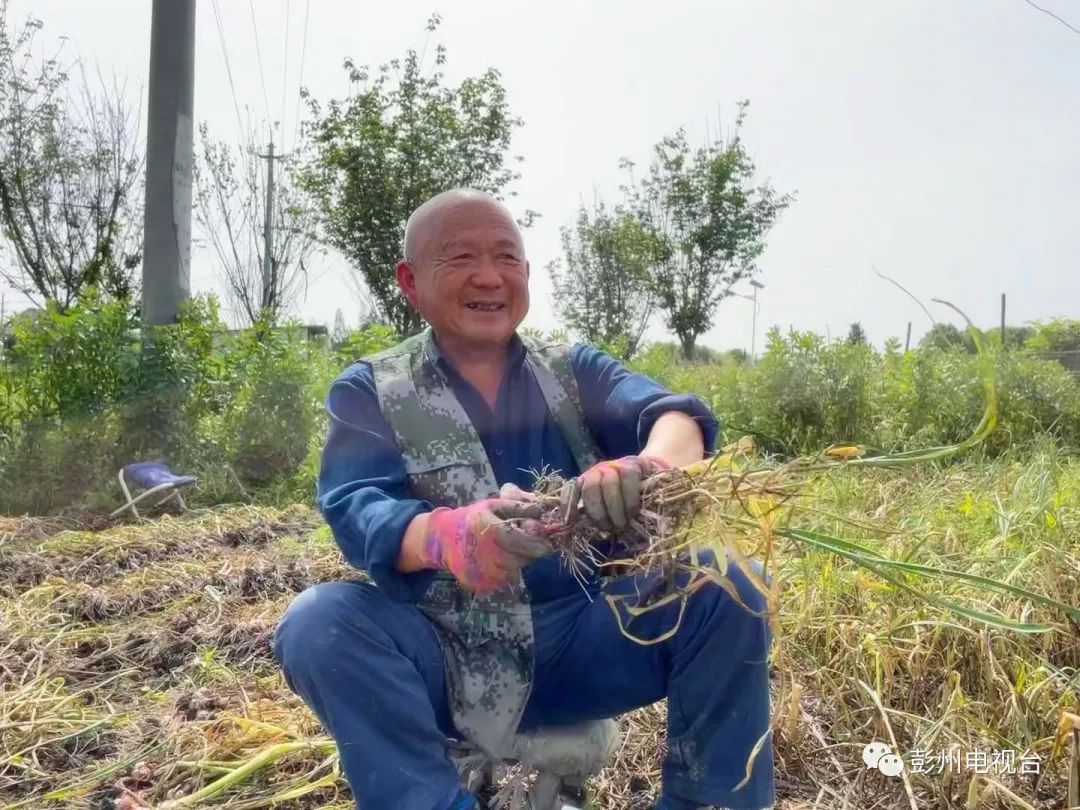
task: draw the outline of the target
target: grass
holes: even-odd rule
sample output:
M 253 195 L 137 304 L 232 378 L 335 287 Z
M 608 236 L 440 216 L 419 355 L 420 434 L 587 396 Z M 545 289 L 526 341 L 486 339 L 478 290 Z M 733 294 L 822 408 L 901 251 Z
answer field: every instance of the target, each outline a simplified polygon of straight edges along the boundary
M 269 639 L 278 618 L 297 592 L 316 582 L 357 575 L 346 567 L 313 510 L 232 506 L 137 524 L 100 524 L 90 531 L 60 520 L 0 518 L 0 806 L 7 808 L 137 808 L 142 807 L 347 808 L 353 803 L 338 770 L 333 745 L 301 702 L 288 691 L 272 658 Z M 1023 633 L 973 622 L 932 605 L 848 559 L 778 536 L 773 569 L 777 591 L 773 741 L 783 810 L 903 808 L 1062 808 L 1067 792 L 1070 745 L 1057 745 L 1056 729 L 1064 713 L 1080 713 L 1080 628 L 1065 615 L 1010 594 L 974 591 L 957 579 L 935 578 L 920 585 L 927 593 L 1027 624 L 1045 624 L 1045 632 Z M 1071 605 L 1080 604 L 1080 461 L 1048 444 L 1030 455 L 899 470 L 833 470 L 815 482 L 808 530 L 841 537 L 851 522 L 873 527 L 873 551 L 894 560 L 918 562 L 1004 581 Z M 643 806 L 658 788 L 665 708 L 660 704 L 622 718 L 627 735 L 616 761 L 592 784 L 596 810 L 625 810 Z M 872 739 L 890 741 L 911 760 L 913 752 L 1013 750 L 1040 756 L 1040 774 L 913 773 L 891 780 L 862 766 L 861 747 Z

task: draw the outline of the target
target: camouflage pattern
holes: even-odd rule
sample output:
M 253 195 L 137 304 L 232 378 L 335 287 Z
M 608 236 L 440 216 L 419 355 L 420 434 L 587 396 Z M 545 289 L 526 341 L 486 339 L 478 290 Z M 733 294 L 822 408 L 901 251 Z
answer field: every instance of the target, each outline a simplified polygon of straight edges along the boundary
M 585 470 L 600 460 L 597 449 L 583 421 L 576 382 L 569 360 L 569 345 L 542 342 L 529 338 L 523 338 L 527 348 L 526 359 L 540 388 L 551 413 L 581 470 Z
M 534 659 L 534 642 L 529 593 L 523 580 L 492 593 L 478 596 L 463 589 L 452 576 L 441 571 L 418 605 L 435 623 L 443 644 L 453 720 L 462 734 L 492 757 L 504 750 L 515 732 L 530 693 Z M 459 507 L 497 493 L 499 486 L 479 436 L 435 361 L 430 329 L 366 359 L 372 366 L 381 411 L 395 433 L 412 494 L 437 506 Z M 538 382 L 549 409 L 582 470 L 600 458 L 582 418 L 567 345 L 545 343 L 524 337 L 526 361 Z

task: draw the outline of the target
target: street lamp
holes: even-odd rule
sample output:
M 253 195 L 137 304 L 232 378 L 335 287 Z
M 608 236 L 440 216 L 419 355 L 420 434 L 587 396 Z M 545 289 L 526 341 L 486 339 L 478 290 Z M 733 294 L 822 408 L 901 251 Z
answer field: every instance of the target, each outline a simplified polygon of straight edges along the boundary
M 751 279 L 749 283 L 754 288 L 753 299 L 752 341 L 751 356 L 751 361 L 756 363 L 756 321 L 758 309 L 758 302 L 757 298 L 758 290 L 764 288 L 764 285 L 755 280 Z
M 756 280 L 750 280 L 750 284 L 754 289 L 753 296 L 740 293 L 733 293 L 733 295 L 749 300 L 753 301 L 753 312 L 750 361 L 756 360 L 756 319 L 758 308 L 757 291 L 765 286 Z

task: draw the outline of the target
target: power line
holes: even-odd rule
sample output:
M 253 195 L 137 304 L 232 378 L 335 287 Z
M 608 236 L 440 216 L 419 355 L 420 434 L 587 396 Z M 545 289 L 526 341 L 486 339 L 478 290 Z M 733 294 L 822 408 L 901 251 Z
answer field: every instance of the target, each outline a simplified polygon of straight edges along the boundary
M 1053 12 L 1036 4 L 1036 3 L 1031 0 L 1024 0 L 1028 5 L 1053 18 L 1072 31 L 1080 36 L 1080 30 L 1064 19 Z
M 225 38 L 223 28 L 218 0 L 212 0 L 212 4 L 216 22 L 219 39 L 222 49 L 226 70 L 228 80 L 240 131 L 242 135 L 244 126 L 239 106 Z
M 310 0 L 306 0 L 302 45 L 298 86 L 296 118 L 295 122 L 293 138 L 294 150 L 298 137 L 301 116 L 300 105 L 300 95 L 303 89 L 303 79 L 306 51 L 306 45 L 308 37 L 308 24 L 310 8 Z
M 270 125 L 271 121 L 269 110 L 268 97 L 261 53 L 261 47 L 254 7 L 254 0 L 249 0 L 249 5 L 252 23 L 255 39 L 256 50 L 265 110 L 266 114 L 267 124 Z
M 289 41 L 291 10 L 291 4 L 290 0 L 286 0 L 285 13 L 285 39 L 283 53 L 283 71 L 281 101 L 281 121 L 282 131 L 284 134 L 287 115 L 286 96 L 287 78 L 289 47 Z

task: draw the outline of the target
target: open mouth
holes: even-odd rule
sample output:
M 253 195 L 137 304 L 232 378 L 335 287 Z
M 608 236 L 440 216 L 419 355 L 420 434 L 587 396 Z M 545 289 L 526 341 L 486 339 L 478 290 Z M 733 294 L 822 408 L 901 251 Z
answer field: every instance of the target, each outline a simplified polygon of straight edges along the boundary
M 484 312 L 495 312 L 505 309 L 505 304 L 494 302 L 470 302 L 465 305 L 469 310 Z

